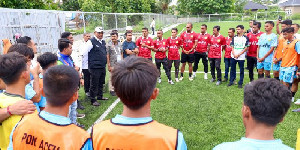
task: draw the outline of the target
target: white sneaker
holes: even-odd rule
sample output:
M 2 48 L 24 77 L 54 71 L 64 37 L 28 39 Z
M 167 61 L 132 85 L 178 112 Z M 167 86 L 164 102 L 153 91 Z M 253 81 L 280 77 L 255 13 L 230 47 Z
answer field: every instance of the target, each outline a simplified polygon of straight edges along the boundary
M 196 77 L 196 72 L 193 72 L 193 77 Z
M 158 78 L 158 81 L 156 82 L 161 83 L 161 78 Z
M 179 81 L 182 81 L 183 79 L 183 77 L 181 77 L 180 76 Z
M 300 105 L 300 99 L 298 99 L 295 103 L 296 105 Z
M 204 79 L 207 80 L 208 79 L 207 74 L 206 72 L 204 75 Z
M 294 98 L 293 96 L 291 102 L 294 102 Z M 298 101 L 298 100 L 297 99 L 297 101 Z
M 176 80 L 174 81 L 179 82 L 179 79 L 177 78 L 174 79 Z
M 172 80 L 168 80 L 168 84 L 169 83 L 172 85 L 174 85 L 174 82 Z
M 189 77 L 189 80 L 192 81 L 193 81 L 193 77 Z

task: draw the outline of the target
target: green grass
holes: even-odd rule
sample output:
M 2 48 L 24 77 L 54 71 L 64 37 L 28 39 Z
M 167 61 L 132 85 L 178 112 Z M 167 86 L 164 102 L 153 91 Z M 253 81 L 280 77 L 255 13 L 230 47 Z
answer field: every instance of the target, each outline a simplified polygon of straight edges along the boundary
M 186 73 L 183 81 L 175 84 L 176 85 L 168 85 L 166 75 L 162 71 L 162 83 L 157 85 L 160 90 L 158 98 L 152 102 L 151 114 L 153 118 L 159 122 L 179 129 L 183 134 L 189 150 L 208 150 L 223 142 L 240 140 L 239 139 L 244 136 L 244 129 L 241 115 L 241 111 L 243 99 L 243 90 L 236 87 L 238 86 L 226 87 L 227 83 L 223 83 L 219 86 L 216 86 L 215 84 L 203 79 L 203 74 L 198 74 L 194 81 L 188 81 L 188 74 Z M 300 118 L 299 113 L 294 113 L 290 111 L 299 107 L 293 104 L 292 105 L 283 122 L 279 124 L 275 133 L 275 138 L 279 138 L 282 139 L 283 143 L 295 148 L 297 129 L 299 128 L 298 121 Z M 85 113 L 86 117 L 83 119 L 78 119 L 80 123 L 84 124 L 86 128 L 93 124 L 100 116 L 113 102 L 117 97 L 110 97 L 110 101 L 104 101 L 100 107 L 91 106 L 89 101 L 86 98 L 82 89 L 80 91 L 80 99 L 83 103 L 86 109 L 80 112 Z M 247 27 L 247 22 L 216 22 L 212 23 L 207 23 L 210 34 L 214 25 L 221 25 L 221 34 L 226 35 L 228 27 L 234 27 L 239 24 L 243 24 Z M 105 119 L 113 118 L 117 114 L 122 114 L 122 105 L 120 102 Z M 201 23 L 194 24 L 194 31 L 199 32 Z M 249 82 L 249 78 L 246 72 L 245 75 L 244 84 Z M 186 25 L 179 25 L 177 30 L 181 31 Z M 198 71 L 203 71 L 202 63 L 200 63 Z M 165 38 L 170 36 L 170 32 L 166 32 L 164 35 Z M 295 99 L 300 98 L 299 92 L 298 92 Z M 224 71 L 224 64 L 222 61 L 222 71 Z M 103 95 L 109 96 L 108 91 Z M 237 74 L 237 80 L 239 80 L 239 74 Z M 174 80 L 174 73 L 172 73 L 172 77 Z M 254 78 L 258 78 L 256 74 Z

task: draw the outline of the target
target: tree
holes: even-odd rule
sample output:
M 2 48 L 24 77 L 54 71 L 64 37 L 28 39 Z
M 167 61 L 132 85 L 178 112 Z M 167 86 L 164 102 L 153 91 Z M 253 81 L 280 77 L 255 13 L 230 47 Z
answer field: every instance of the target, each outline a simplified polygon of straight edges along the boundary
M 237 13 L 243 13 L 244 11 L 244 7 L 248 1 L 249 0 L 237 0 L 234 5 L 235 7 L 234 8 L 234 12 Z
M 63 0 L 63 4 L 61 6 L 62 9 L 66 11 L 74 11 L 82 9 L 81 8 L 78 0 Z
M 156 4 L 157 7 L 161 13 L 166 14 L 167 13 L 169 8 L 169 2 L 170 4 L 171 0 L 158 0 Z
M 0 0 L 0 7 L 12 8 L 17 9 L 44 9 L 45 7 L 45 2 L 44 4 L 43 0 L 29 0 L 31 1 L 25 0 Z
M 181 15 L 182 14 L 208 14 L 221 13 L 225 13 L 232 12 L 234 7 L 234 0 L 179 0 L 178 3 L 178 9 Z

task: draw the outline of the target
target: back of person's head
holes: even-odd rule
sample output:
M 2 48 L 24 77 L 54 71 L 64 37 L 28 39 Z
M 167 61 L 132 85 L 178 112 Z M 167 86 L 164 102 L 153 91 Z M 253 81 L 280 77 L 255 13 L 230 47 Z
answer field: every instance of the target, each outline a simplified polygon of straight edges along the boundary
M 286 27 L 288 28 L 284 28 L 282 31 L 282 33 L 294 33 L 294 28 L 292 27 Z
M 25 37 L 21 37 L 15 41 L 17 41 L 17 43 L 23 43 L 27 45 L 31 42 L 31 38 L 27 36 L 23 36 Z
M 284 24 L 290 26 L 292 25 L 292 20 L 287 19 L 287 20 L 282 21 L 281 24 Z
M 244 29 L 244 26 L 242 25 L 238 25 L 236 28 Z
M 64 32 L 61 34 L 61 38 L 67 38 L 73 33 L 69 32 Z
M 119 97 L 124 104 L 126 106 L 130 109 L 135 110 L 142 108 L 146 104 L 150 98 L 156 86 L 156 82 L 159 75 L 158 71 L 154 64 L 150 60 L 143 58 L 134 56 L 130 56 L 125 59 L 117 64 L 114 68 L 112 72 L 112 84 L 118 97 Z
M 43 77 L 43 89 L 45 96 L 47 99 L 47 103 L 52 106 L 57 107 L 63 106 L 67 104 L 71 99 L 77 91 L 78 87 L 79 79 L 79 75 L 77 71 L 72 67 L 64 65 L 59 65 L 52 67 L 48 68 Z
M 27 71 L 27 63 L 26 65 L 27 60 L 26 57 L 16 52 L 10 52 L 10 53 L 3 55 L 0 56 L 0 77 L 6 85 L 10 85 L 13 84 L 19 80 L 21 75 L 24 71 Z
M 71 43 L 68 39 L 64 38 L 60 39 L 58 41 L 58 48 L 61 53 L 64 49 L 69 47 Z
M 262 123 L 268 126 L 276 126 L 283 118 L 287 112 L 289 108 L 291 103 L 292 95 L 291 91 L 285 86 L 275 79 L 259 79 L 245 86 L 244 93 L 244 105 L 249 107 L 251 112 L 251 115 L 257 123 Z
M 260 30 L 261 26 L 261 22 L 254 22 L 253 25 L 258 27 Z
M 274 28 L 274 22 L 272 21 L 266 21 L 265 24 L 269 24 L 273 26 Z
M 28 47 L 26 44 L 22 43 L 18 43 L 13 45 L 9 48 L 8 53 L 13 52 L 17 52 L 22 55 L 26 57 L 26 58 L 33 59 L 34 57 L 34 53 L 32 49 L 33 48 Z
M 47 69 L 48 67 L 55 64 L 56 63 L 58 59 L 57 55 L 54 54 L 50 52 L 47 52 L 43 54 L 38 57 L 37 56 L 37 61 L 38 61 L 43 70 Z

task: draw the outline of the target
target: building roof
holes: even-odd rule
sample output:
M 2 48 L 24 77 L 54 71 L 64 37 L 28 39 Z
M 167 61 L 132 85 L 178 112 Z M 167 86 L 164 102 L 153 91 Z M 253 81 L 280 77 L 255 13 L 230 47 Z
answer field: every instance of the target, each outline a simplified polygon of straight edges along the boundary
M 268 9 L 268 7 L 264 5 L 259 4 L 251 1 L 248 1 L 246 5 L 244 6 L 244 10 L 255 10 L 264 9 L 264 10 Z
M 284 7 L 293 6 L 300 6 L 300 0 L 289 0 L 287 1 L 286 1 L 282 3 L 279 4 L 280 7 Z

